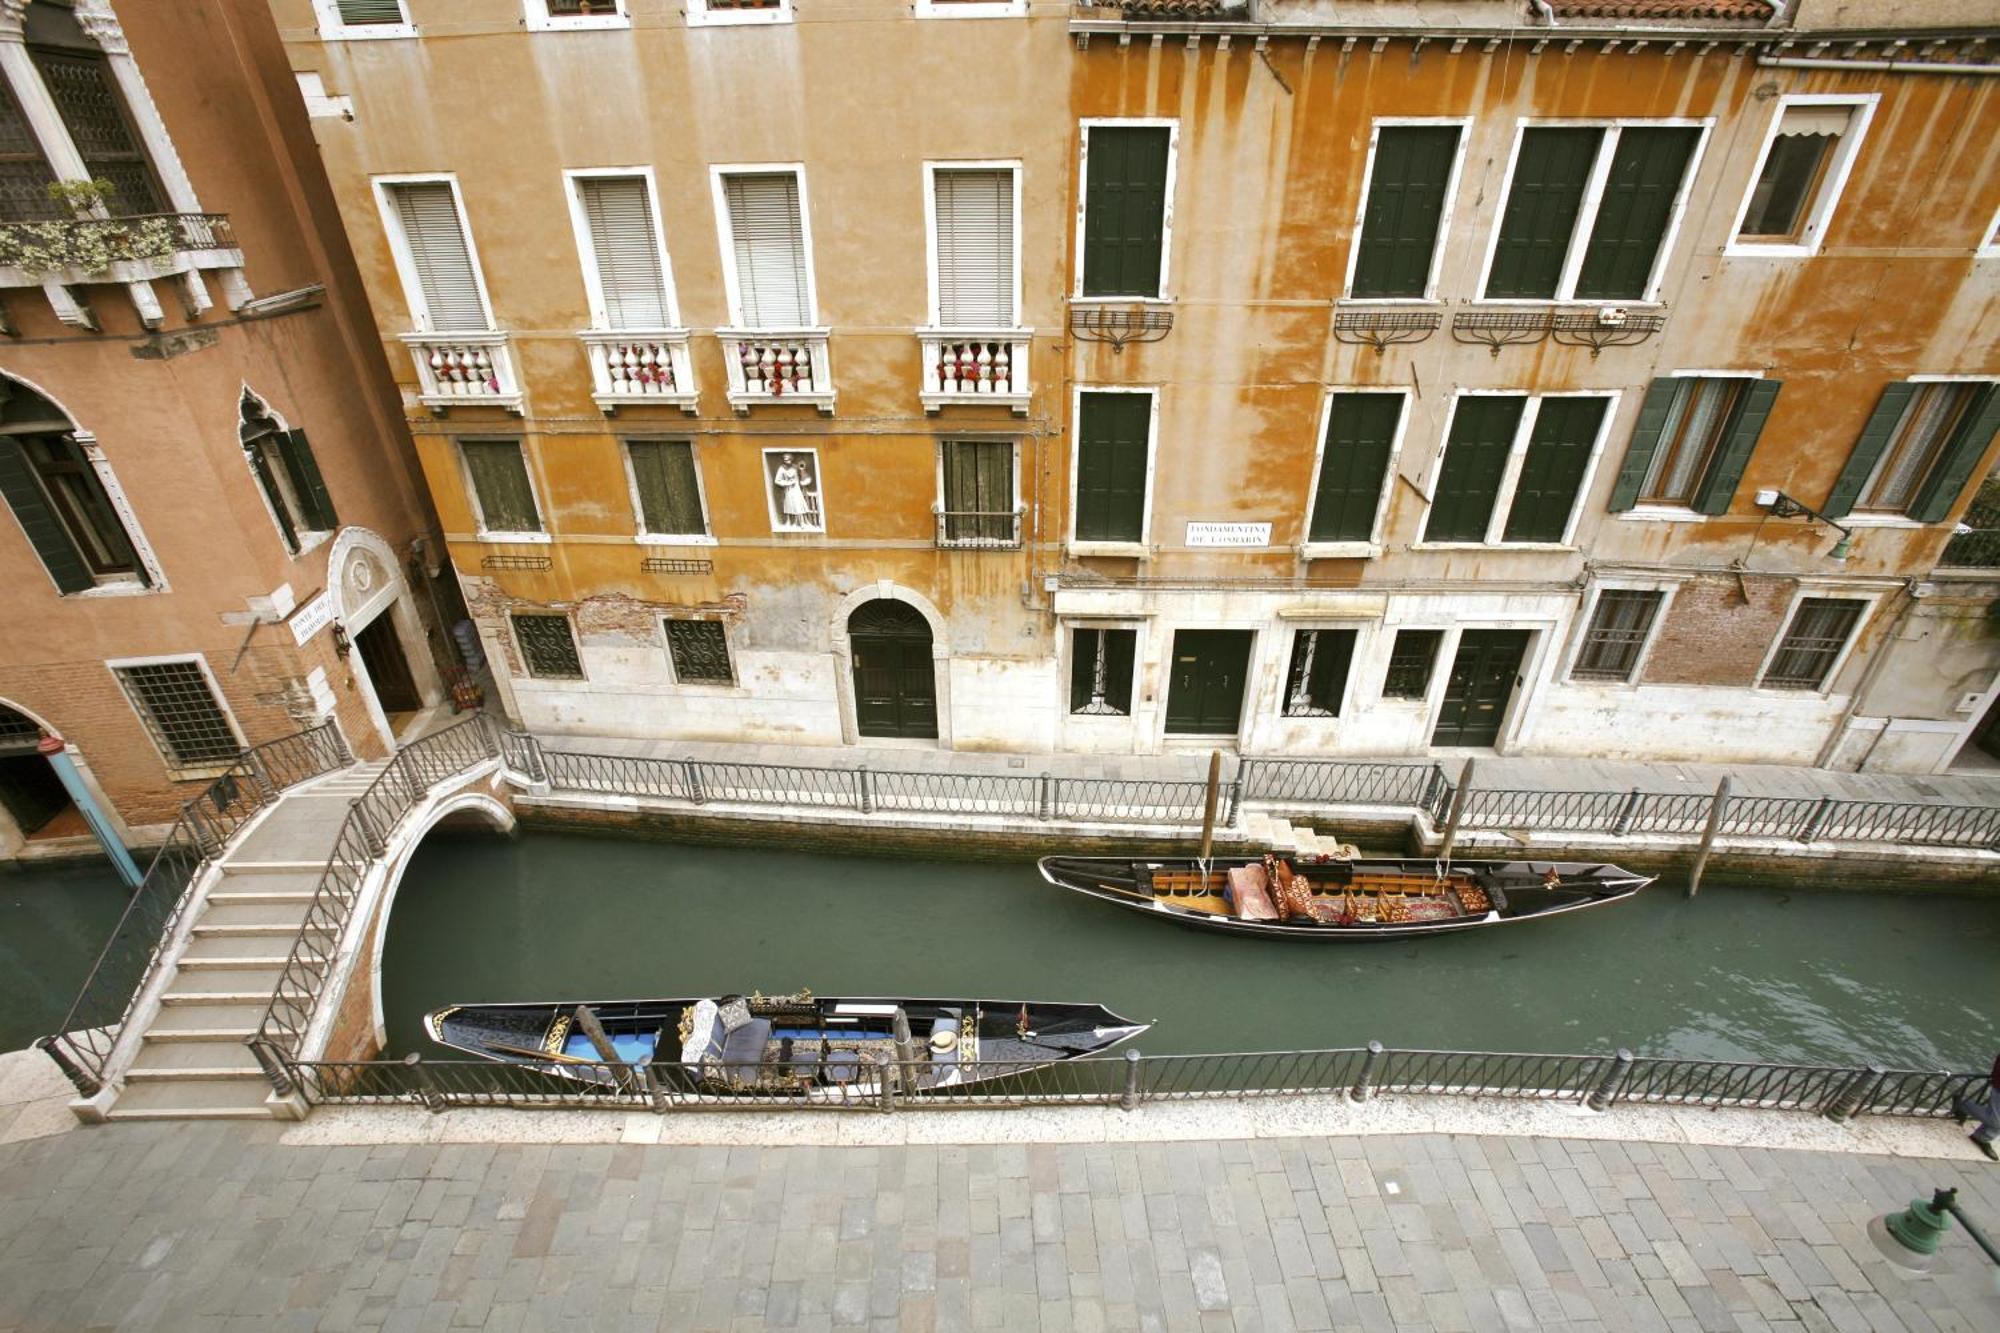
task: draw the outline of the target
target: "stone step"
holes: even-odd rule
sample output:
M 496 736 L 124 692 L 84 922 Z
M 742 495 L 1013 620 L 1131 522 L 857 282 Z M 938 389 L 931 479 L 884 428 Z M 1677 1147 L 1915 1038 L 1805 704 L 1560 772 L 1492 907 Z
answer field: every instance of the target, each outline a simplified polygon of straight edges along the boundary
M 259 889 L 212 891 L 207 898 L 210 912 L 222 906 L 239 905 L 287 905 L 297 908 L 301 914 L 314 900 L 316 893 L 313 889 L 284 888 L 267 891 Z
M 260 1072 L 256 1077 L 190 1081 L 147 1080 L 126 1085 L 108 1114 L 111 1119 L 223 1118 L 271 1118 L 266 1102 L 272 1089 Z
M 248 1075 L 261 1076 L 261 1071 L 248 1047 L 240 1042 L 160 1040 L 150 1032 L 126 1074 L 128 1081 L 167 1077 L 198 1079 L 236 1077 Z
M 240 1023 L 199 1027 L 156 1021 L 148 1031 L 144 1041 L 148 1043 L 213 1043 L 230 1042 L 241 1044 L 254 1033 L 263 1012 L 261 1008 Z M 175 1018 L 180 1019 L 189 1015 L 204 1016 L 204 1010 L 178 1010 Z
M 280 896 L 274 899 L 265 894 L 249 901 L 233 898 L 218 902 L 212 898 L 192 932 L 198 937 L 205 934 L 240 933 L 252 930 L 282 931 L 294 935 L 303 922 L 312 900 L 310 895 Z
M 165 1003 L 202 1003 L 208 997 L 236 997 L 260 995 L 266 999 L 273 993 L 281 976 L 284 960 L 262 963 L 241 959 L 233 961 L 213 962 L 196 961 L 192 967 L 183 959 L 164 999 Z
M 243 860 L 229 860 L 224 863 L 225 882 L 240 875 L 269 876 L 297 876 L 310 877 L 315 883 L 326 867 L 325 859 L 305 861 Z
M 200 920 L 190 931 L 195 940 L 264 938 L 289 940 L 297 937 L 304 913 L 294 913 L 292 920 L 240 922 L 212 920 L 213 912 L 205 912 Z
M 266 994 L 247 999 L 235 996 L 212 1003 L 186 1003 L 186 997 L 166 996 L 166 1002 L 148 1032 L 148 1037 L 227 1031 L 246 1037 L 260 1025 L 268 1007 L 270 996 Z
M 260 970 L 270 974 L 274 984 L 278 973 L 288 960 L 289 950 L 274 954 L 268 941 L 262 942 L 259 951 L 250 953 L 229 953 L 220 949 L 221 941 L 198 941 L 191 944 L 177 965 L 181 973 L 224 971 Z M 196 949 L 206 949 L 210 952 L 197 954 Z
M 264 966 L 282 967 L 292 953 L 293 943 L 298 934 L 297 928 L 275 931 L 262 931 L 252 934 L 195 935 L 180 960 L 181 968 Z

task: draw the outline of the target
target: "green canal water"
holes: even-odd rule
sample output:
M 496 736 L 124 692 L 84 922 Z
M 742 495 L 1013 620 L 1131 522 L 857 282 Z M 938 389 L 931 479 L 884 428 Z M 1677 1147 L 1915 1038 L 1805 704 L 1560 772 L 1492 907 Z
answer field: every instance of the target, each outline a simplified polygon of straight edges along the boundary
M 0 869 L 0 1051 L 19 1049 L 57 1029 L 125 908 L 129 893 L 106 862 L 40 864 L 31 869 Z M 116 980 L 129 988 L 137 979 L 128 966 Z
M 1137 1044 L 1148 1053 L 1347 1047 L 1378 1038 L 1391 1046 L 1592 1053 L 1624 1045 L 1641 1054 L 1985 1070 L 2000 1040 L 2000 897 L 1783 892 L 1712 884 L 1693 902 L 1668 882 L 1606 910 L 1430 941 L 1360 945 L 1265 941 L 1195 934 L 1049 887 L 1028 863 L 944 863 L 700 847 L 531 832 L 516 839 L 436 835 L 413 858 L 394 907 L 384 958 L 384 997 L 394 1049 L 446 1055 L 422 1038 L 420 1015 L 445 1003 L 630 998 L 812 988 L 816 993 L 1100 1001 L 1128 1017 L 1158 1022 Z

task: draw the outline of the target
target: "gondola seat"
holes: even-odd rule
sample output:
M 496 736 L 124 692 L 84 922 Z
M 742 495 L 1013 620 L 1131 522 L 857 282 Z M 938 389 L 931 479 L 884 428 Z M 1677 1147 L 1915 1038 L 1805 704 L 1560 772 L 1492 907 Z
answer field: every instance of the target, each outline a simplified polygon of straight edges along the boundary
M 829 1083 L 843 1085 L 854 1082 L 862 1072 L 861 1056 L 853 1050 L 837 1049 L 828 1053 L 823 1066 L 823 1074 Z
M 1242 920 L 1274 922 L 1279 920 L 1279 914 L 1269 894 L 1267 878 L 1261 865 L 1253 864 L 1231 868 L 1228 872 L 1228 890 L 1237 917 Z
M 732 1074 L 740 1068 L 762 1064 L 772 1029 L 772 1024 L 768 1019 L 754 1018 L 727 1032 L 722 1043 L 721 1062 Z

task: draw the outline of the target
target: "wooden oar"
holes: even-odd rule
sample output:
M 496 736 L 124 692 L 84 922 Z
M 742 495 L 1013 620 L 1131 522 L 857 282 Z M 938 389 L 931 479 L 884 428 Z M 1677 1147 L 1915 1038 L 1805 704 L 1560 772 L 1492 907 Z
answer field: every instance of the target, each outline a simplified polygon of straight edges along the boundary
M 508 1054 L 541 1060 L 580 1065 L 598 1065 L 603 1062 L 569 1055 L 565 1053 L 540 1051 L 535 1049 L 515 1046 L 499 1042 L 489 1041 L 485 1043 L 488 1049 Z

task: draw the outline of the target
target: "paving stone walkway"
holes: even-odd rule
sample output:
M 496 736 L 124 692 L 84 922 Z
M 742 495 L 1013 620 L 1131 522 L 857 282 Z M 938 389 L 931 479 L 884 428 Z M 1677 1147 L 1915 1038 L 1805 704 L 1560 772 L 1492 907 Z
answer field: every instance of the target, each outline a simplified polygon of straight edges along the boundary
M 1446 1135 L 1139 1144 L 872 1148 L 766 1148 L 509 1145 L 289 1146 L 274 1125 L 117 1124 L 0 1147 L 0 1329 L 405 1329 L 1308 1329 L 1991 1330 L 2000 1326 L 1995 1271 L 1963 1235 L 1950 1236 L 1941 1269 L 1920 1279 L 1898 1276 L 1865 1238 L 1866 1221 L 1940 1185 L 1959 1184 L 1966 1208 L 2000 1232 L 2000 1168 L 1851 1154 Z

